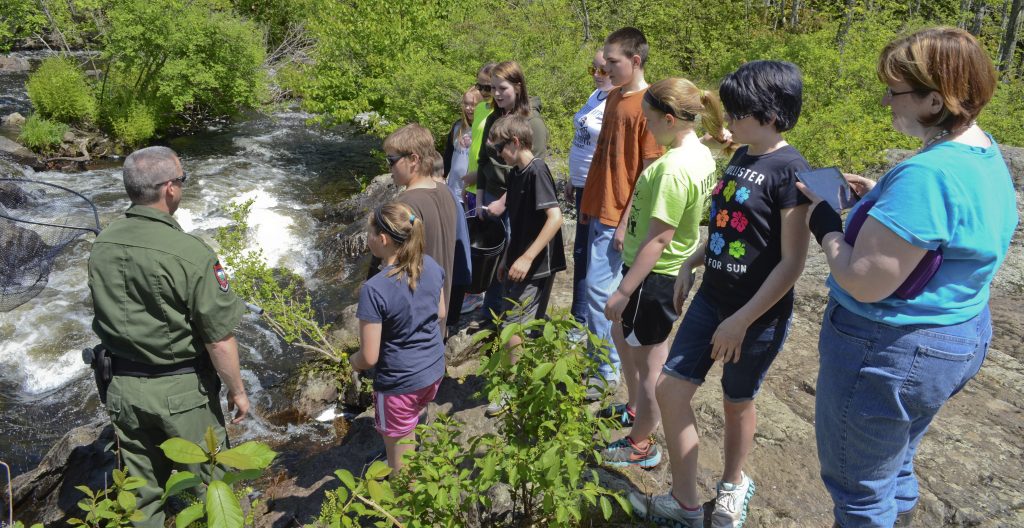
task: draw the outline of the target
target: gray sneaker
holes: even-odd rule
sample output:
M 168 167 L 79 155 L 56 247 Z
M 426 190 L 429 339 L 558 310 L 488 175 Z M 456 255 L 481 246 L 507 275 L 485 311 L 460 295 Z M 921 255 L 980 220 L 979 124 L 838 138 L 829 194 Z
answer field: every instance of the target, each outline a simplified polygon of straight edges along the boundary
M 645 520 L 651 521 L 660 526 L 669 526 L 675 528 L 704 528 L 704 517 L 703 508 L 696 511 L 688 511 L 681 506 L 671 493 L 655 496 L 639 495 L 631 492 L 629 499 L 635 515 Z
M 607 395 L 614 392 L 618 385 L 618 380 L 613 380 L 609 381 L 597 376 L 590 376 L 587 381 L 587 391 L 585 397 L 586 401 L 599 401 Z
M 719 481 L 717 488 L 717 496 L 715 502 L 715 508 L 712 514 L 712 528 L 741 528 L 746 520 L 749 502 L 755 492 L 755 483 L 746 475 L 742 473 L 742 483 L 735 484 Z
M 489 418 L 497 417 L 505 413 L 508 409 L 509 399 L 506 394 L 501 394 L 497 401 L 489 403 L 485 410 L 485 416 Z

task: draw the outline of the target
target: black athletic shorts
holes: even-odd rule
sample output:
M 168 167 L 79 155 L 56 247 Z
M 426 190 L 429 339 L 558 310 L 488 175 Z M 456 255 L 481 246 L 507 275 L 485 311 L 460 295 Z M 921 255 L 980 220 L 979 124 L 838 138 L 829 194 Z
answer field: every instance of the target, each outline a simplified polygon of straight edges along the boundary
M 676 277 L 654 273 L 650 273 L 633 293 L 622 315 L 623 335 L 631 346 L 648 346 L 658 344 L 666 341 L 678 316 L 674 308 L 673 296 Z M 623 277 L 630 269 L 623 265 Z

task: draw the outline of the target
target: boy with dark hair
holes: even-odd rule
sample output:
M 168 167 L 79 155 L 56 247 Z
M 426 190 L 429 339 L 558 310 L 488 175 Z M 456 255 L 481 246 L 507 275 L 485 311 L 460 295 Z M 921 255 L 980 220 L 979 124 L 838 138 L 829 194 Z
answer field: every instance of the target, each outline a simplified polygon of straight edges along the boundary
M 512 166 L 507 178 L 506 208 L 508 212 L 511 228 L 509 243 L 498 270 L 498 278 L 504 282 L 505 301 L 503 318 L 505 322 L 524 322 L 545 316 L 555 273 L 567 269 L 561 228 L 563 222 L 553 179 L 546 163 L 532 153 L 532 130 L 527 118 L 514 114 L 502 118 L 493 125 L 488 138 L 505 163 Z M 490 403 L 486 411 L 487 416 L 496 416 L 504 412 L 504 401 Z M 510 353 L 521 344 L 521 339 L 514 335 L 508 345 Z M 512 311 L 514 303 L 519 304 L 520 309 Z
M 622 363 L 611 337 L 611 323 L 603 313 L 610 295 L 618 286 L 622 276 L 622 253 L 627 217 L 624 212 L 629 210 L 634 186 L 644 168 L 661 156 L 662 150 L 648 130 L 640 104 L 648 86 L 643 73 L 649 48 L 643 33 L 636 28 L 626 27 L 613 32 L 606 38 L 604 47 L 605 69 L 614 87 L 608 95 L 601 129 L 581 201 L 581 224 L 589 224 L 589 245 L 586 287 L 588 328 L 607 343 L 609 350 L 609 362 L 598 366 L 597 372 L 589 379 L 588 399 L 597 400 L 618 384 Z M 630 394 L 627 402 L 631 409 L 637 405 L 634 394 Z M 628 365 L 624 375 L 637 376 Z M 626 420 L 623 425 L 632 425 Z
M 800 113 L 802 85 L 799 69 L 793 64 L 774 61 L 755 61 L 744 65 L 724 79 L 719 89 L 734 142 L 742 144 L 712 191 L 708 240 L 680 267 L 675 286 L 675 307 L 679 313 L 693 283 L 692 270 L 705 266 L 701 285 L 689 306 L 672 345 L 656 390 L 671 464 L 672 484 L 669 493 L 646 500 L 633 494 L 630 499 L 639 515 L 688 527 L 703 527 L 702 502 L 697 490 L 698 438 L 692 399 L 714 362 L 721 359 L 724 415 L 724 468 L 717 490 L 711 525 L 716 528 L 736 528 L 744 524 L 755 485 L 742 470 L 757 430 L 754 399 L 771 364 L 781 350 L 787 336 L 793 308 L 794 285 L 803 270 L 810 234 L 805 222 L 808 199 L 796 188 L 796 172 L 810 168 L 803 156 L 783 139 L 781 132 L 795 126 Z

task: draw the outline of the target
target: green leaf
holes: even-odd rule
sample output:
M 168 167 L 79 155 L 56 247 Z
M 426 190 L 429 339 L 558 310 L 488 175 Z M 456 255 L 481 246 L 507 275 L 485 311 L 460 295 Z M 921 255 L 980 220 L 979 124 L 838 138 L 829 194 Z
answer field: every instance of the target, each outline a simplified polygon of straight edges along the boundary
M 368 480 L 366 483 L 368 492 L 372 500 L 379 504 L 383 503 L 387 495 L 384 488 L 378 480 Z
M 204 437 L 207 447 L 207 453 L 214 454 L 217 450 L 220 444 L 219 440 L 216 435 L 213 426 L 208 426 L 205 432 Z
M 230 449 L 221 452 L 216 455 L 216 459 L 218 463 L 237 469 L 243 470 L 256 469 L 263 469 L 269 466 L 277 455 L 271 448 L 262 442 L 254 441 L 249 441 Z
M 520 330 L 521 324 L 519 323 L 513 323 L 506 325 L 502 330 L 500 334 L 500 340 L 502 344 L 508 343 L 512 335 Z
M 378 480 L 382 479 L 390 474 L 391 468 L 385 463 L 381 461 L 376 461 L 371 464 L 366 473 L 366 479 Z
M 335 470 L 335 475 L 340 479 L 345 486 L 352 490 L 355 490 L 356 486 L 355 480 L 351 472 L 347 470 L 341 469 L 336 471 Z
M 488 482 L 490 482 L 494 477 L 497 464 L 497 457 L 492 455 L 484 456 L 482 463 L 482 479 Z
M 568 369 L 568 361 L 564 358 L 562 358 L 557 361 L 553 370 L 552 371 L 552 379 L 557 381 L 562 380 L 562 378 L 566 377 Z
M 75 489 L 76 489 L 84 493 L 87 497 L 91 498 L 95 497 L 94 493 L 89 487 L 82 485 L 78 486 L 75 486 L 74 490 Z
M 187 489 L 193 488 L 198 486 L 202 483 L 201 479 L 189 471 L 179 471 L 170 476 L 165 486 L 165 491 L 163 495 L 163 501 L 169 498 L 177 495 Z
M 612 495 L 617 502 L 621 509 L 628 515 L 632 515 L 633 512 L 631 503 L 624 497 L 616 493 Z
M 175 521 L 176 528 L 185 528 L 197 520 L 201 519 L 204 515 L 204 504 L 196 502 L 177 514 Z
M 239 528 L 243 526 L 243 517 L 240 505 L 237 498 L 229 486 L 223 482 L 215 480 L 209 484 L 207 491 L 206 504 L 207 523 L 209 528 Z
M 555 364 L 547 362 L 549 363 L 543 363 L 537 366 L 533 371 L 530 378 L 534 381 L 538 381 L 545 377 L 553 368 Z
M 137 499 L 133 493 L 126 491 L 121 491 L 117 497 L 117 502 L 126 513 L 134 511 L 137 507 Z
M 248 470 L 244 470 L 225 474 L 222 479 L 227 485 L 231 486 L 240 481 L 251 480 L 258 478 L 262 474 L 262 470 L 258 469 L 252 469 Z
M 183 464 L 196 464 L 205 462 L 210 459 L 200 446 L 181 438 L 172 438 L 159 445 L 165 455 L 172 461 Z
M 128 476 L 125 480 L 122 486 L 122 490 L 131 491 L 146 486 L 146 481 L 140 477 Z
M 550 342 L 556 342 L 556 331 L 554 325 L 550 322 L 546 322 L 544 326 L 543 333 L 544 338 Z
M 600 504 L 605 521 L 611 518 L 612 512 L 612 507 L 611 503 L 605 495 L 600 498 Z

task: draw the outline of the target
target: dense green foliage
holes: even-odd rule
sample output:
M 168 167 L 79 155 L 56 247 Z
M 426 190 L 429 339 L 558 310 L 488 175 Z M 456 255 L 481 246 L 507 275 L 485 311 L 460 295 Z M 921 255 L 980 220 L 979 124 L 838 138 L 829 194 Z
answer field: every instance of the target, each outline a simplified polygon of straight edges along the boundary
M 96 118 L 97 105 L 93 90 L 78 65 L 63 57 L 50 57 L 42 62 L 38 69 L 30 76 L 26 84 L 27 93 L 37 111 L 46 117 L 68 123 L 90 121 Z
M 0 52 L 9 50 L 16 40 L 30 36 L 37 32 L 47 22 L 34 0 L 2 0 L 0 11 Z
M 457 527 L 472 525 L 493 526 L 580 526 L 597 517 L 610 519 L 615 505 L 629 513 L 630 505 L 623 497 L 601 486 L 595 471 L 587 466 L 600 458 L 598 448 L 608 437 L 608 421 L 595 418 L 585 407 L 585 373 L 594 367 L 596 359 L 587 353 L 586 344 L 570 341 L 569 332 L 583 329 L 565 312 L 550 319 L 506 326 L 489 344 L 490 357 L 479 370 L 486 382 L 483 395 L 494 401 L 504 393 L 509 408 L 499 419 L 498 433 L 463 438 L 463 425 L 449 417 L 439 416 L 433 423 L 417 426 L 418 448 L 406 454 L 402 472 L 389 478 L 390 469 L 380 461 L 371 466 L 362 480 L 343 469 L 335 472 L 343 485 L 327 495 L 316 525 L 335 528 L 360 526 Z M 492 492 L 498 486 L 508 490 L 513 518 L 499 518 L 508 512 L 492 511 Z M 510 362 L 506 347 L 513 335 L 524 339 L 515 364 Z M 487 340 L 493 335 L 482 331 L 475 339 Z M 605 349 L 591 334 L 596 349 Z
M 684 76 L 707 88 L 714 88 L 722 76 L 746 61 L 767 58 L 791 60 L 801 67 L 806 78 L 802 119 L 788 137 L 814 165 L 838 165 L 850 170 L 862 170 L 880 161 L 882 149 L 913 146 L 913 141 L 891 130 L 888 110 L 879 104 L 884 87 L 875 76 L 875 62 L 882 47 L 895 36 L 928 24 L 973 25 L 973 16 L 960 1 L 946 0 L 923 3 L 886 1 L 854 2 L 850 14 L 842 1 L 803 1 L 792 21 L 792 2 L 729 2 L 618 0 L 542 0 L 510 3 L 500 0 L 482 0 L 471 3 L 437 0 L 399 8 L 368 1 L 309 0 L 319 15 L 309 28 L 317 40 L 316 64 L 306 72 L 301 90 L 309 109 L 340 121 L 365 111 L 376 112 L 375 130 L 384 133 L 413 120 L 442 135 L 456 116 L 459 93 L 474 82 L 476 69 L 485 61 L 518 60 L 523 66 L 531 95 L 540 95 L 553 149 L 567 151 L 571 132 L 571 117 L 594 87 L 585 69 L 604 36 L 616 28 L 632 24 L 644 30 L 652 47 L 646 75 L 651 82 L 670 76 Z M 1002 143 L 1023 144 L 1021 81 L 1011 75 L 980 120 Z M 1003 31 L 999 9 L 988 9 L 980 19 L 979 36 L 994 55 Z
M 68 131 L 68 126 L 62 123 L 46 119 L 36 114 L 32 114 L 26 121 L 23 126 L 18 138 L 25 146 L 38 151 L 47 152 L 61 143 L 64 133 Z

